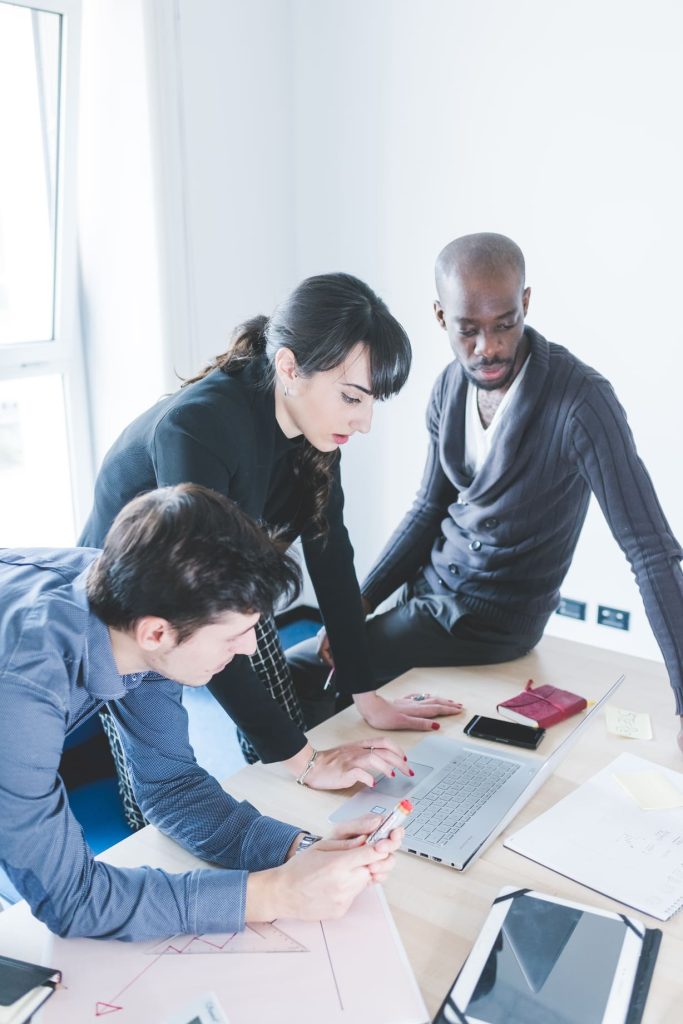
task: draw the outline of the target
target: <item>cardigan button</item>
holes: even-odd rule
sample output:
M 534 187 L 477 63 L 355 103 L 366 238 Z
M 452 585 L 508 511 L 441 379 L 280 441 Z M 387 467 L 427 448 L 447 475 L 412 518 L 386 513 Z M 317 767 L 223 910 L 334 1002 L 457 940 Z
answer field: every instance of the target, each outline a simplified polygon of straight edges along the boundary
M 470 550 L 475 551 L 479 551 L 482 546 L 481 541 L 477 540 L 473 540 L 469 545 Z
M 459 574 L 459 570 L 458 566 L 454 563 L 450 563 L 448 566 L 449 572 L 453 575 L 457 575 Z
M 495 517 L 488 517 L 484 522 L 484 527 L 488 529 L 492 529 L 499 525 L 499 520 Z

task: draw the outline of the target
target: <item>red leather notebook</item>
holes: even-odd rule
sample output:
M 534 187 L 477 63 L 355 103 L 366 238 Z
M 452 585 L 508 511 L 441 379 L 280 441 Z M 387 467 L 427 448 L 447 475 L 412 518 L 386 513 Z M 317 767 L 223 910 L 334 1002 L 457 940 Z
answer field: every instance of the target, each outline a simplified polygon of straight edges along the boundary
M 525 724 L 532 724 L 544 728 L 555 724 L 585 709 L 587 705 L 585 698 L 550 685 L 544 685 L 534 688 L 533 680 L 529 680 L 523 692 L 497 705 L 497 710 L 504 717 Z

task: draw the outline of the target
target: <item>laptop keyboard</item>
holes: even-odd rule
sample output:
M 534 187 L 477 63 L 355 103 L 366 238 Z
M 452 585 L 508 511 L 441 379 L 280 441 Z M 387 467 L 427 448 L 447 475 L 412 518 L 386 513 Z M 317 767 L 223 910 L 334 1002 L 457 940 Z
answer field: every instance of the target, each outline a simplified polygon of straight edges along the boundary
M 415 809 L 406 826 L 406 836 L 444 846 L 518 769 L 519 764 L 470 752 L 461 752 L 450 764 L 445 774 L 440 777 L 432 788 L 418 798 Z

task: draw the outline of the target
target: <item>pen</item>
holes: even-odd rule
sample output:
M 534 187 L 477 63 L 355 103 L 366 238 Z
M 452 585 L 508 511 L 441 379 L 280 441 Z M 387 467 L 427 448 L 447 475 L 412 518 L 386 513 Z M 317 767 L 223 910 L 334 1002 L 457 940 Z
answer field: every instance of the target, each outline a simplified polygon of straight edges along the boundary
M 392 830 L 397 827 L 404 825 L 406 820 L 413 810 L 413 804 L 407 799 L 402 799 L 380 823 L 376 829 L 370 834 L 366 840 L 367 844 L 374 844 L 380 840 L 388 837 Z

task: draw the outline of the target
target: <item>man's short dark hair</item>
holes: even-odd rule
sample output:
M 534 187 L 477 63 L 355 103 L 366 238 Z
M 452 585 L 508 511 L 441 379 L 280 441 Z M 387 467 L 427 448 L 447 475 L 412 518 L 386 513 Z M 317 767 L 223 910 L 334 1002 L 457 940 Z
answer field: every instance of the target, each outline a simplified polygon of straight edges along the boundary
M 135 498 L 119 512 L 105 539 L 102 553 L 92 566 L 87 580 L 87 594 L 93 612 L 108 626 L 129 631 L 140 618 L 151 615 L 166 619 L 175 630 L 179 644 L 202 626 L 211 623 L 226 612 L 270 614 L 280 598 L 294 599 L 301 589 L 301 575 L 297 563 L 230 499 L 197 484 L 183 484 L 151 491 Z

